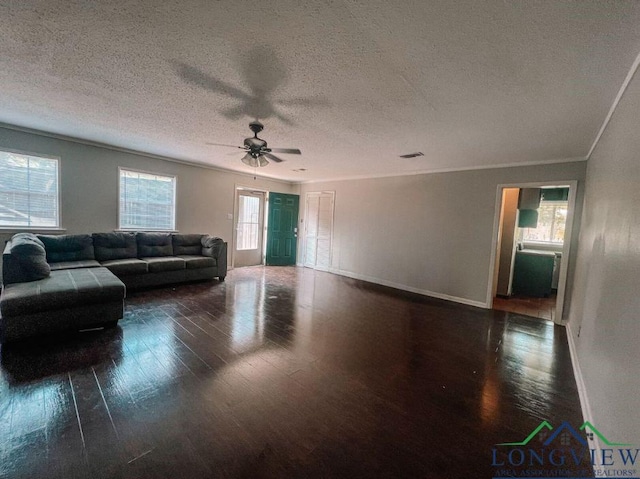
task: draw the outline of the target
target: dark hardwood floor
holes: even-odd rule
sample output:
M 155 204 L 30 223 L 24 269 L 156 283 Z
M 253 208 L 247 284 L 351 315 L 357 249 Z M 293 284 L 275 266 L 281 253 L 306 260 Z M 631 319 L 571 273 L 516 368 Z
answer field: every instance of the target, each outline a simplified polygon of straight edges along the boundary
M 216 281 L 158 289 L 131 294 L 126 301 L 126 316 L 115 329 L 87 332 L 62 340 L 3 348 L 0 375 L 0 478 L 66 478 L 369 477 L 488 478 L 496 476 L 491 451 L 500 443 L 523 440 L 540 422 L 581 424 L 582 418 L 564 329 L 548 322 L 535 321 L 507 312 L 480 309 L 404 293 L 326 273 L 290 267 L 257 267 L 232 270 L 223 284 Z

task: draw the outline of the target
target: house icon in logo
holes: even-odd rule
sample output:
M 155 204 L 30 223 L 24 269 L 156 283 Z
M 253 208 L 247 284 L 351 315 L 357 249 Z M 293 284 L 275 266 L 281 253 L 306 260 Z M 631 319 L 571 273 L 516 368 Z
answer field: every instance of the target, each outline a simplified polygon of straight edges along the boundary
M 561 445 L 566 446 L 570 445 L 572 437 L 582 445 L 587 446 L 588 444 L 585 438 L 577 431 L 566 421 L 565 421 L 560 424 L 560 426 L 554 430 L 552 435 L 543 442 L 543 446 L 548 446 L 552 444 L 554 440 L 559 437 Z

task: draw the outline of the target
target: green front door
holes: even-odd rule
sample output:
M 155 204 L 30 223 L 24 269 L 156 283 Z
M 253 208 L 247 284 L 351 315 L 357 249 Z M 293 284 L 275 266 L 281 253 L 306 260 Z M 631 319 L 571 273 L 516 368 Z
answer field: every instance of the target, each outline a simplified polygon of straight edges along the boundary
M 268 201 L 268 219 L 267 240 L 266 265 L 296 265 L 297 238 L 297 228 L 299 205 L 299 196 L 290 194 L 270 193 Z

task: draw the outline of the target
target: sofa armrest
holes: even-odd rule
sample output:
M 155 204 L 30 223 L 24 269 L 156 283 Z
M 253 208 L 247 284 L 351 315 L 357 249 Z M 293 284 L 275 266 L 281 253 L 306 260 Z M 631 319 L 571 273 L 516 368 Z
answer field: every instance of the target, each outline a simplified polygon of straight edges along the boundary
M 227 250 L 228 244 L 225 242 L 223 242 L 220 248 L 218 257 L 216 258 L 217 264 L 218 276 L 221 281 L 226 277 L 227 271 Z
M 34 281 L 48 277 L 51 270 L 49 265 L 46 261 L 46 252 L 43 244 L 36 236 L 30 233 L 18 233 L 11 238 L 6 244 L 2 258 L 2 280 L 4 285 Z
M 211 257 L 216 259 L 217 269 L 219 279 L 223 280 L 226 275 L 227 269 L 227 252 L 228 244 L 220 238 L 206 236 L 202 238 L 202 255 Z

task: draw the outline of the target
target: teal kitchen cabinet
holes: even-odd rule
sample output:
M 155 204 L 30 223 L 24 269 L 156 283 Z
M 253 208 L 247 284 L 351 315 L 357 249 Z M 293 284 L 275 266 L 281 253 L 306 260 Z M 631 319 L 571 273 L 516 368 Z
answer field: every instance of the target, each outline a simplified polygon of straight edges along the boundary
M 518 294 L 537 297 L 547 297 L 551 295 L 555 255 L 553 252 L 530 250 L 522 250 L 516 252 L 512 289 L 512 294 Z

